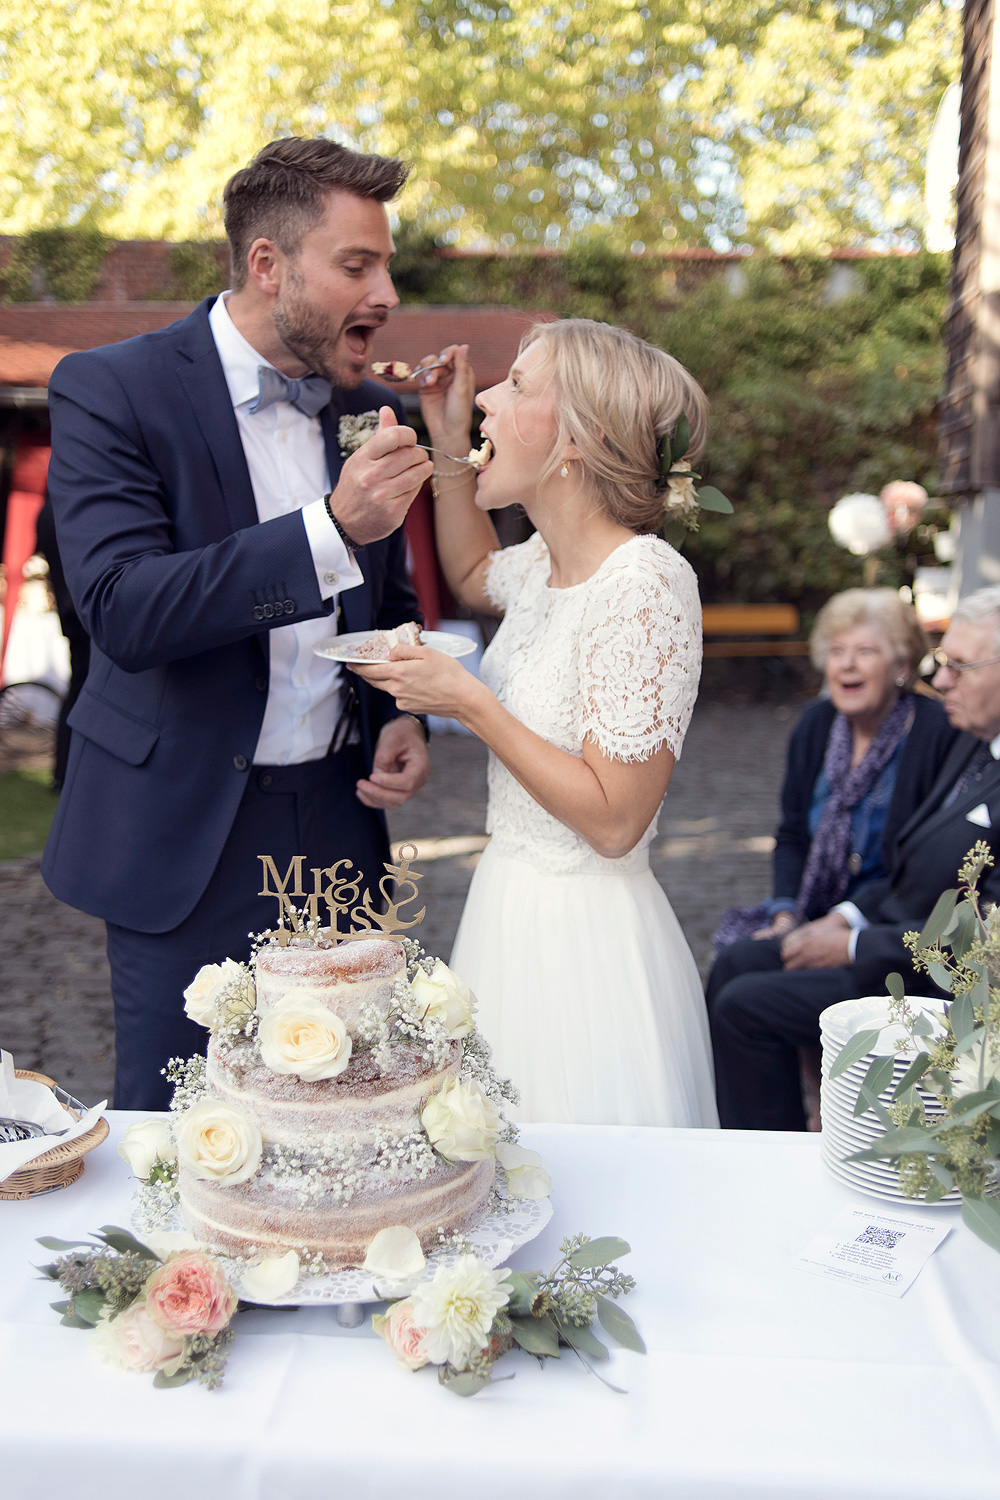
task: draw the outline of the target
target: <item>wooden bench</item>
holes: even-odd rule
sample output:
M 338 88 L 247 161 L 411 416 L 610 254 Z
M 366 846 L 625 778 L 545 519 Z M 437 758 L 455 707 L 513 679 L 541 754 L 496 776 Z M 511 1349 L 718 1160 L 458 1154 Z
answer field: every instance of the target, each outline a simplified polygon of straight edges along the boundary
M 800 628 L 800 614 L 794 606 L 786 604 L 730 604 L 703 606 L 704 657 L 755 657 L 808 656 L 810 648 L 808 642 L 796 638 Z M 721 636 L 725 639 L 708 639 Z

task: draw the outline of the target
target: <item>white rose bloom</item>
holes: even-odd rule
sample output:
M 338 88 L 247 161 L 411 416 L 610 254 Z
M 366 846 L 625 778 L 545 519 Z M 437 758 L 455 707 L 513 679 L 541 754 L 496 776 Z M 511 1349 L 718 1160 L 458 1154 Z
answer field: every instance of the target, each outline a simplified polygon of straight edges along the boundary
M 829 529 L 835 541 L 855 555 L 865 556 L 888 545 L 893 538 L 883 505 L 876 495 L 856 493 L 841 498 L 832 508 L 828 517 Z
M 228 958 L 221 964 L 208 964 L 202 966 L 189 986 L 184 990 L 185 1012 L 196 1023 L 212 1030 L 218 1024 L 219 1016 L 218 1011 L 219 1003 L 227 990 L 246 983 L 246 971 L 242 965 Z
M 983 1051 L 984 1043 L 979 1041 L 957 1059 L 952 1073 L 954 1097 L 958 1098 L 970 1093 L 974 1093 L 986 1088 L 1000 1073 L 1000 1051 L 994 1046 L 987 1051 L 985 1063 L 983 1065 Z M 980 1082 L 980 1070 L 982 1064 L 982 1078 Z
M 551 1177 L 542 1165 L 542 1157 L 537 1153 L 510 1142 L 499 1142 L 496 1148 L 496 1155 L 507 1176 L 508 1191 L 512 1197 L 530 1200 L 539 1200 L 548 1196 L 551 1190 Z
M 307 1082 L 336 1077 L 346 1069 L 353 1049 L 351 1039 L 341 1018 L 324 1006 L 314 1001 L 293 998 L 286 1000 L 265 1015 L 259 1022 L 258 1038 L 262 1060 L 273 1071 L 280 1074 L 294 1074 Z
M 421 1112 L 421 1122 L 430 1142 L 446 1160 L 453 1162 L 483 1160 L 493 1156 L 496 1142 L 504 1125 L 490 1101 L 474 1085 L 464 1085 L 454 1076 L 448 1078 L 438 1093 L 426 1099 Z
M 411 983 L 412 992 L 426 1014 L 442 1023 L 450 1039 L 459 1039 L 471 1034 L 476 1006 L 475 997 L 467 985 L 442 961 L 438 958 L 430 975 L 419 967 Z
M 166 1119 L 154 1117 L 130 1126 L 118 1147 L 118 1154 L 130 1167 L 136 1177 L 144 1181 L 148 1179 L 157 1161 L 172 1162 L 177 1159 L 177 1151 Z
M 179 1161 L 204 1180 L 224 1182 L 235 1185 L 251 1178 L 259 1167 L 263 1146 L 260 1130 L 238 1110 L 214 1099 L 202 1099 L 181 1116 L 177 1129 L 177 1147 Z
M 400 1283 L 418 1275 L 426 1263 L 419 1238 L 413 1230 L 405 1226 L 397 1225 L 381 1229 L 370 1242 L 363 1266 L 376 1282 Z
M 475 1255 L 463 1255 L 452 1266 L 440 1266 L 433 1279 L 418 1286 L 410 1297 L 414 1323 L 426 1330 L 422 1342 L 428 1358 L 435 1364 L 447 1364 L 462 1370 L 474 1353 L 485 1346 L 495 1314 L 509 1302 L 509 1288 L 503 1284 L 510 1273 L 507 1269 L 496 1271 L 489 1269 Z
M 267 1258 L 255 1266 L 243 1272 L 240 1281 L 241 1295 L 254 1302 L 267 1303 L 290 1292 L 299 1278 L 300 1266 L 299 1258 L 294 1250 L 289 1250 L 285 1255 Z

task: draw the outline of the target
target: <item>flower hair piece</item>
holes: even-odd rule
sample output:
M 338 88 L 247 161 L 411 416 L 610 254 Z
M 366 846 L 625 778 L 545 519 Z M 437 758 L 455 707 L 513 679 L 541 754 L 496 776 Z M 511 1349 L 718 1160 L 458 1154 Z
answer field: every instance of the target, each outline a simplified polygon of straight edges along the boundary
M 733 506 L 720 490 L 712 486 L 695 487 L 701 476 L 692 470 L 686 456 L 690 441 L 690 424 L 686 414 L 682 412 L 675 423 L 672 441 L 665 431 L 657 442 L 660 472 L 656 490 L 663 496 L 664 522 L 678 519 L 688 530 L 698 530 L 697 512 L 701 509 L 726 514 L 733 514 Z

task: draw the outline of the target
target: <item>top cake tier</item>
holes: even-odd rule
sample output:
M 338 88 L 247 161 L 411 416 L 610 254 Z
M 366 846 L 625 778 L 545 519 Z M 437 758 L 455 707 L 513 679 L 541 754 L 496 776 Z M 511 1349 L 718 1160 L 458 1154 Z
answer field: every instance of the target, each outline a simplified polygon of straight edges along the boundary
M 322 1005 L 341 1018 L 353 1038 L 364 1007 L 374 1005 L 385 1014 L 390 1008 L 392 985 L 406 974 L 405 954 L 401 942 L 388 939 L 360 939 L 336 945 L 293 938 L 286 947 L 268 944 L 258 950 L 255 961 L 257 1010 L 262 1015 L 286 1000 L 306 999 Z

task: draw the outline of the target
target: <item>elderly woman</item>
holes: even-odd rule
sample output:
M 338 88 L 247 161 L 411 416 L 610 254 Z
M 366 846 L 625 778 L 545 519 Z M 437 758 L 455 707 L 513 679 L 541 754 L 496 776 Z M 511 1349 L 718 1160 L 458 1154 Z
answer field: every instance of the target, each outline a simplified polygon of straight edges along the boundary
M 929 646 L 912 608 L 891 588 L 849 590 L 830 599 L 818 616 L 811 640 L 812 661 L 824 675 L 827 695 L 805 709 L 790 739 L 781 801 L 782 818 L 775 838 L 773 897 L 762 905 L 726 911 L 713 938 L 717 948 L 747 938 L 781 937 L 801 922 L 819 917 L 861 885 L 884 874 L 883 847 L 926 797 L 955 735 L 938 703 L 911 692 L 919 663 Z

